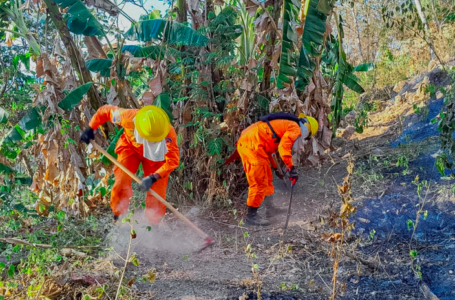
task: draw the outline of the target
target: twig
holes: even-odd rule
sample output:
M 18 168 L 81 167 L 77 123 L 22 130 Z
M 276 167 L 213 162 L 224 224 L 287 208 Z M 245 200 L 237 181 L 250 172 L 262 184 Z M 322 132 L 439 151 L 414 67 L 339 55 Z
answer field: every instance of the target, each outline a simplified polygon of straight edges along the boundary
M 120 291 L 125 273 L 126 273 L 127 266 L 129 261 L 129 258 L 131 253 L 131 249 L 133 237 L 132 236 L 130 232 L 130 238 L 128 246 L 127 255 L 125 259 L 125 262 L 121 277 L 119 283 L 115 298 L 115 300 L 117 300 L 120 293 Z M 133 216 L 131 218 L 130 224 L 131 230 L 134 230 L 134 213 Z
M 351 259 L 361 263 L 367 267 L 371 270 L 374 271 L 379 270 L 379 265 L 367 260 L 365 260 L 361 258 L 346 251 L 344 251 L 345 255 Z
M 40 288 L 38 291 L 37 295 L 36 295 L 35 299 L 39 299 L 39 297 L 41 293 L 43 287 L 46 281 L 45 277 L 44 279 L 43 277 L 43 282 L 41 283 Z
M 320 275 L 318 272 L 317 274 L 322 281 L 328 289 L 329 291 L 333 291 L 332 290 L 325 281 Z
M 102 289 L 106 296 L 109 300 L 112 300 L 105 289 L 104 288 L 98 281 L 94 276 L 94 279 L 97 283 L 100 288 Z
M 59 248 L 57 247 L 53 247 L 52 245 L 48 244 L 37 244 L 28 242 L 28 241 L 16 238 L 0 238 L 0 242 L 8 243 L 10 244 L 21 245 L 30 246 L 38 248 Z M 102 248 L 99 246 L 67 246 L 65 247 L 60 249 L 63 250 L 67 249 L 71 250 L 76 249 L 97 248 Z

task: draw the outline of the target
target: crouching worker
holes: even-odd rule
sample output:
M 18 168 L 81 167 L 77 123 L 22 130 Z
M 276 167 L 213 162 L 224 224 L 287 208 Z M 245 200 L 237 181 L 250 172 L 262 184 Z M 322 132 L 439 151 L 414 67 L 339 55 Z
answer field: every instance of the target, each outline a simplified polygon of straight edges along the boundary
M 139 188 L 144 191 L 152 190 L 165 199 L 169 174 L 179 166 L 179 150 L 175 131 L 165 111 L 158 107 L 150 105 L 139 109 L 125 109 L 110 105 L 103 105 L 92 118 L 87 129 L 82 133 L 81 140 L 87 144 L 94 139 L 94 131 L 100 126 L 108 121 L 123 127 L 124 131 L 117 143 L 115 151 L 118 155 L 118 161 L 134 174 L 142 162 L 144 176 Z M 115 165 L 114 172 L 115 182 L 111 192 L 111 200 L 110 205 L 114 215 L 114 220 L 117 220 L 119 216 L 127 212 L 130 198 L 133 194 L 131 183 L 133 179 Z M 167 207 L 147 191 L 145 215 L 151 224 L 157 224 L 165 213 Z
M 300 114 L 298 118 L 294 115 L 285 113 L 274 113 L 261 117 L 260 122 L 255 123 L 243 130 L 237 144 L 237 151 L 227 160 L 225 164 L 232 162 L 236 157 L 240 156 L 246 175 L 249 186 L 247 202 L 248 211 L 246 219 L 246 223 L 251 225 L 264 226 L 270 225 L 269 221 L 260 217 L 257 212 L 263 201 L 267 219 L 279 213 L 284 213 L 286 209 L 276 207 L 273 202 L 274 187 L 272 182 L 273 177 L 271 168 L 275 169 L 275 173 L 279 176 L 277 170 L 278 167 L 272 158 L 272 154 L 278 151 L 287 168 L 287 172 L 291 181 L 295 184 L 298 179 L 298 175 L 295 169 L 292 158 L 292 152 L 300 152 L 308 141 L 318 132 L 318 122 L 313 118 Z

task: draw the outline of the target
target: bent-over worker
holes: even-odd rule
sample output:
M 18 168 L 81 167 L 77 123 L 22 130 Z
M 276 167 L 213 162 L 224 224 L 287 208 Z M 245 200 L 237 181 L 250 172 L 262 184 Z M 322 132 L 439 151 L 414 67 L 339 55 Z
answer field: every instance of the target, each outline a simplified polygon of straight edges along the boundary
M 271 224 L 268 220 L 260 217 L 257 212 L 263 201 L 266 212 L 266 217 L 269 218 L 280 213 L 284 213 L 286 209 L 276 207 L 273 202 L 272 195 L 274 194 L 273 177 L 271 167 L 274 169 L 276 174 L 281 177 L 277 171 L 278 167 L 272 158 L 272 154 L 278 151 L 283 161 L 287 168 L 286 170 L 293 185 L 298 179 L 298 175 L 295 169 L 292 158 L 292 152 L 300 152 L 304 147 L 308 140 L 316 134 L 318 130 L 318 122 L 313 118 L 300 113 L 299 117 L 285 113 L 275 113 L 262 117 L 260 121 L 251 125 L 242 132 L 237 144 L 237 151 L 242 161 L 249 186 L 247 202 L 248 211 L 246 219 L 246 223 L 251 225 L 266 226 Z M 235 158 L 235 152 L 226 162 L 232 162 Z
M 169 118 L 165 111 L 157 106 L 149 105 L 139 109 L 125 109 L 110 105 L 103 105 L 92 118 L 88 127 L 81 136 L 81 140 L 88 144 L 94 139 L 94 131 L 100 126 L 109 121 L 124 128 L 124 132 L 120 137 L 116 145 L 115 151 L 118 155 L 118 161 L 134 174 L 142 162 L 144 176 L 139 188 L 144 191 L 152 190 L 165 199 L 169 174 L 179 166 L 179 149 L 177 145 L 177 138 L 174 128 L 170 123 Z M 133 194 L 131 184 L 132 178 L 115 165 L 114 171 L 115 181 L 111 194 L 111 207 L 116 221 L 120 215 L 127 212 L 130 198 Z M 145 214 L 151 224 L 157 224 L 165 213 L 167 207 L 147 191 Z

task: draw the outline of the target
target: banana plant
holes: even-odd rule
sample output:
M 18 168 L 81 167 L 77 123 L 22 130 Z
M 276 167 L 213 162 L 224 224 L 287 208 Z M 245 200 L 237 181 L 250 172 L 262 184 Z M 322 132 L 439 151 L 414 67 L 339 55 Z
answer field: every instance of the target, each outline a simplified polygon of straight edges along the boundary
M 238 38 L 240 39 L 239 44 L 238 50 L 240 57 L 240 65 L 246 65 L 250 58 L 254 56 L 255 48 L 255 38 L 254 17 L 251 17 L 246 9 L 243 3 L 239 11 L 239 23 L 243 30 L 242 35 Z
M 281 53 L 279 73 L 277 80 L 277 88 L 282 89 L 290 85 L 293 81 L 290 77 L 296 78 L 297 74 L 297 54 L 295 50 L 295 46 L 298 42 L 298 33 L 294 26 L 298 24 L 298 17 L 301 5 L 300 1 L 294 0 L 284 0 L 283 27 L 283 33 L 281 47 Z
M 326 24 L 327 18 L 334 5 L 334 0 L 308 0 L 306 4 L 307 6 L 305 9 L 307 10 L 305 23 L 303 31 L 302 40 L 303 44 L 300 50 L 300 55 L 297 68 L 297 72 L 296 89 L 303 91 L 310 82 L 316 67 L 316 59 L 321 56 L 323 49 L 324 35 L 326 31 Z
M 358 82 L 359 80 L 353 72 L 365 72 L 370 70 L 373 68 L 373 64 L 369 63 L 362 64 L 356 67 L 354 67 L 347 62 L 342 42 L 344 35 L 342 24 L 342 19 L 335 14 L 335 18 L 337 23 L 337 29 L 338 33 L 337 38 L 331 37 L 326 46 L 327 50 L 322 63 L 331 68 L 331 77 L 335 79 L 331 106 L 332 114 L 332 129 L 334 133 L 341 120 L 342 112 L 342 103 L 344 92 L 344 85 L 358 94 L 365 92 L 363 88 Z

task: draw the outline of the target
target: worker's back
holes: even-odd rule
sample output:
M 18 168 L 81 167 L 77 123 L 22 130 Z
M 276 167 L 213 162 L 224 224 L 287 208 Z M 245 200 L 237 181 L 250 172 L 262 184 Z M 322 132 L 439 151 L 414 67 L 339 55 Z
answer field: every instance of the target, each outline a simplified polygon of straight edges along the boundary
M 294 133 L 294 135 L 300 135 L 300 129 L 298 124 L 295 121 L 279 119 L 270 121 L 270 125 L 271 125 L 276 134 L 276 138 L 274 138 L 273 133 L 271 129 L 266 122 L 261 121 L 253 124 L 244 130 L 242 132 L 238 142 L 239 146 L 247 148 L 255 152 L 259 159 L 262 158 L 268 160 L 268 156 L 277 151 L 279 145 L 279 141 L 287 132 Z

